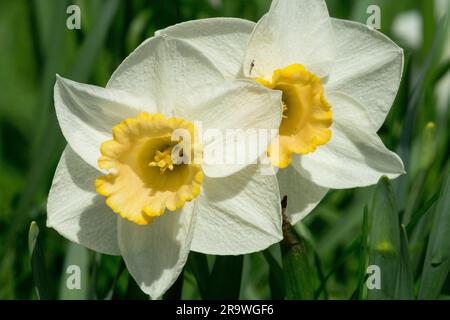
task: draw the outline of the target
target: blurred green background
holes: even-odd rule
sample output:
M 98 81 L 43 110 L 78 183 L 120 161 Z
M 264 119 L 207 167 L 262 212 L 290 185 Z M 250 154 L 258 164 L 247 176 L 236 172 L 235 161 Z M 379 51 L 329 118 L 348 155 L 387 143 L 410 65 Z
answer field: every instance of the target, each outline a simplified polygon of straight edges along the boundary
M 409 174 L 390 183 L 383 181 L 376 187 L 330 192 L 322 203 L 301 223 L 293 229 L 303 241 L 305 250 L 285 249 L 281 260 L 278 246 L 246 257 L 217 258 L 192 253 L 182 277 L 164 298 L 239 298 L 243 299 L 284 298 L 287 292 L 290 298 L 348 299 L 367 298 L 435 298 L 446 299 L 450 297 L 450 280 L 447 275 L 450 264 L 450 216 L 448 184 L 449 161 L 450 35 L 448 22 L 443 17 L 449 13 L 449 1 L 413 0 L 328 0 L 328 5 L 331 16 L 365 23 L 371 14 L 367 13 L 368 5 L 378 5 L 381 10 L 381 30 L 405 49 L 405 73 L 397 99 L 380 134 L 386 145 L 400 154 Z M 54 115 L 52 92 L 56 73 L 78 81 L 104 86 L 119 63 L 145 39 L 152 36 L 155 31 L 181 21 L 218 16 L 231 16 L 257 21 L 269 8 L 270 0 L 121 0 L 0 0 L 0 299 L 37 299 L 36 284 L 41 298 L 64 299 L 108 299 L 145 298 L 127 272 L 119 257 L 102 256 L 70 243 L 46 226 L 46 197 L 57 162 L 65 144 Z M 376 260 L 388 270 L 401 270 L 393 273 L 400 288 L 393 288 L 394 295 L 376 296 L 364 290 L 365 266 Z M 82 290 L 66 289 L 66 267 L 73 264 L 80 265 L 82 272 Z M 66 29 L 67 8 L 71 3 L 81 7 L 81 30 Z M 393 252 L 379 252 L 375 244 L 377 236 L 395 237 Z M 302 288 L 311 287 L 314 294 L 289 295 L 289 288 L 297 271 Z M 30 223 L 35 220 L 40 231 L 38 237 L 33 236 L 37 230 L 36 224 L 31 228 L 30 239 L 32 244 L 37 240 L 31 264 L 28 240 Z M 308 269 L 292 270 L 288 262 L 309 263 L 308 279 L 302 279 Z M 367 205 L 367 218 L 364 223 L 364 209 Z

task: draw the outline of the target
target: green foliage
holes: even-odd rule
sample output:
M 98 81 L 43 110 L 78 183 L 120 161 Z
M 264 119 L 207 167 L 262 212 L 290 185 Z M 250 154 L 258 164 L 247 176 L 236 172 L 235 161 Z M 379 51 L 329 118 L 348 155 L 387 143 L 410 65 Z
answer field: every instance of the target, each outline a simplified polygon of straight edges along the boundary
M 444 187 L 442 191 L 436 207 L 436 212 L 425 259 L 423 273 L 419 295 L 419 299 L 437 299 L 448 276 L 450 269 L 450 173 L 448 173 Z
M 393 299 L 395 294 L 397 279 L 400 269 L 400 255 L 401 248 L 399 218 L 393 191 L 387 178 L 382 178 L 376 188 L 372 204 L 369 209 L 368 226 L 368 244 L 367 249 L 369 257 L 369 265 L 374 265 L 379 267 L 381 271 L 381 289 L 369 290 L 368 295 L 368 299 Z
M 298 234 L 294 230 L 287 220 L 283 211 L 283 234 L 284 238 L 281 243 L 282 261 L 282 271 L 284 275 L 284 281 L 286 293 L 286 299 L 295 300 L 310 300 L 314 298 L 314 285 L 312 276 L 313 274 L 308 258 L 308 253 L 302 237 Z M 287 204 L 287 196 L 282 201 L 284 210 Z
M 48 288 L 48 276 L 42 249 L 39 239 L 39 228 L 36 222 L 34 220 L 30 226 L 28 240 L 29 251 L 30 257 L 30 262 L 32 270 L 33 276 L 33 280 L 35 284 L 37 297 L 39 299 L 50 299 L 50 296 Z
M 368 5 L 379 5 L 382 17 L 381 31 L 404 47 L 406 59 L 403 80 L 395 103 L 379 134 L 389 148 L 398 152 L 405 164 L 407 174 L 391 182 L 383 177 L 377 186 L 350 190 L 331 191 L 315 210 L 296 226 L 285 226 L 286 241 L 261 253 L 234 257 L 213 257 L 192 252 L 182 275 L 164 299 L 205 299 L 223 298 L 270 299 L 441 299 L 450 297 L 450 243 L 449 172 L 450 128 L 448 80 L 450 76 L 449 23 L 440 13 L 450 11 L 436 9 L 434 1 L 342 0 L 327 0 L 331 16 L 366 22 Z M 257 21 L 269 8 L 271 0 L 170 0 L 166 1 L 124 0 L 76 0 L 82 11 L 82 30 L 69 30 L 65 27 L 67 0 L 19 0 L 0 2 L 0 41 L 2 45 L 0 64 L 0 232 L 0 299 L 147 299 L 127 271 L 121 258 L 97 254 L 65 240 L 53 230 L 45 227 L 47 195 L 56 164 L 65 146 L 54 112 L 52 92 L 56 74 L 96 85 L 104 85 L 120 62 L 138 45 L 157 30 L 181 21 L 218 16 L 233 16 Z M 410 48 L 405 40 L 393 32 L 396 18 L 413 10 L 422 18 L 421 46 Z M 75 263 L 82 269 L 81 290 L 66 290 L 67 268 Z M 367 290 L 367 266 L 379 265 L 382 274 L 380 290 Z

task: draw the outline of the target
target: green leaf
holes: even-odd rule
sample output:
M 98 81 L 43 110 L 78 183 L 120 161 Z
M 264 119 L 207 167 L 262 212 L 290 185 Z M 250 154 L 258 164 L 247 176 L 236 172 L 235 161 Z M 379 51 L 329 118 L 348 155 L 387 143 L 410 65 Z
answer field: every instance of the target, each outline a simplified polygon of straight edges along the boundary
M 59 299 L 64 300 L 84 300 L 89 298 L 89 290 L 90 268 L 89 270 L 90 262 L 89 251 L 84 247 L 75 243 L 69 242 L 66 255 L 60 284 Z
M 433 44 L 433 39 L 436 32 L 435 15 L 435 8 L 434 1 L 419 1 L 419 7 L 421 10 L 423 20 L 424 18 L 423 29 L 423 42 L 422 46 L 423 56 L 425 57 L 430 50 Z
M 411 217 L 416 210 L 421 199 L 427 178 L 429 176 L 428 172 L 436 156 L 436 126 L 433 122 L 429 122 L 413 145 L 412 149 L 410 167 L 408 171 L 409 175 L 414 179 L 408 195 L 403 217 L 402 221 L 405 225 L 409 224 Z
M 441 291 L 450 270 L 450 173 L 447 173 L 447 178 L 436 207 L 435 218 L 431 232 L 424 264 L 421 285 L 419 293 L 419 299 L 437 299 Z
M 263 253 L 263 254 L 269 266 L 269 282 L 271 294 L 271 298 L 274 300 L 280 300 L 284 299 L 286 294 L 284 284 L 284 280 L 283 271 L 281 267 L 272 254 L 267 248 Z
M 191 251 L 189 257 L 188 263 L 194 276 L 196 280 L 199 291 L 202 298 L 207 298 L 207 293 L 210 274 L 206 255 L 199 253 Z
M 323 287 L 323 291 L 324 299 L 327 300 L 329 299 L 329 294 L 326 285 L 326 279 L 323 270 L 322 262 L 319 254 L 317 248 L 317 244 L 312 233 L 309 229 L 308 226 L 301 222 L 298 222 L 293 228 L 297 233 L 304 241 L 306 245 L 307 250 L 311 252 L 313 256 L 314 267 L 317 272 L 317 274 L 320 284 L 324 284 Z M 320 298 L 315 296 L 315 300 L 316 299 Z
M 401 251 L 400 236 L 399 219 L 395 201 L 393 191 L 388 178 L 382 177 L 377 185 L 371 207 L 369 209 L 369 234 L 368 248 L 369 256 L 369 265 L 379 266 L 381 273 L 381 288 L 368 290 L 368 299 L 394 299 L 398 274 L 400 266 L 400 257 Z
M 435 203 L 438 200 L 439 196 L 439 192 L 435 194 L 428 200 L 413 214 L 411 219 L 406 228 L 409 234 L 416 227 L 419 222 L 427 212 Z
M 118 281 L 122 274 L 125 269 L 125 264 L 123 260 L 124 259 L 121 259 L 120 264 L 111 284 L 110 288 L 105 296 L 104 300 L 109 300 L 113 299 L 116 295 L 117 291 L 117 285 Z
M 114 17 L 117 11 L 119 4 L 119 0 L 108 0 L 103 2 L 103 6 L 101 9 L 100 14 L 93 29 L 82 45 L 76 60 L 71 77 L 73 80 L 85 82 L 88 79 L 94 64 L 107 35 Z
M 313 273 L 308 260 L 308 255 L 303 240 L 295 231 L 290 224 L 285 214 L 288 199 L 285 197 L 282 202 L 283 214 L 283 240 L 281 244 L 282 259 L 286 292 L 286 299 L 295 300 L 310 300 L 314 299 L 314 286 L 312 278 Z
M 409 245 L 410 259 L 413 272 L 414 275 L 417 275 L 422 266 L 426 250 L 428 239 L 430 233 L 432 228 L 432 224 L 436 209 L 436 205 L 434 202 L 429 208 L 423 215 L 419 221 L 411 234 L 409 238 Z
M 433 79 L 432 84 L 435 85 L 446 76 L 446 75 L 450 70 L 450 59 L 446 59 L 448 60 L 438 67 L 438 68 L 435 72 Z
M 413 278 L 408 249 L 408 239 L 406 229 L 403 224 L 401 227 L 401 249 L 400 264 L 400 268 L 397 281 L 397 287 L 395 297 L 397 299 L 406 300 L 410 300 L 414 299 Z
M 49 282 L 45 261 L 43 253 L 41 246 L 39 242 L 39 235 L 40 231 L 37 224 L 34 220 L 30 225 L 28 237 L 28 243 L 30 258 L 30 262 L 32 270 L 33 278 L 37 295 L 39 299 L 45 300 L 50 299 L 50 294 L 48 286 Z
M 208 285 L 207 294 L 207 299 L 218 300 L 237 300 L 239 297 L 241 282 L 243 262 L 243 255 L 238 256 L 217 256 L 213 267 Z
M 436 155 L 436 125 L 432 122 L 428 122 L 423 130 L 419 136 L 416 143 L 413 144 L 412 151 L 412 157 L 409 170 L 409 174 L 414 177 L 419 171 L 428 169 L 432 165 Z
M 315 299 L 319 299 L 318 298 L 325 289 L 326 284 L 333 274 L 335 274 L 338 269 L 349 259 L 351 255 L 355 253 L 360 246 L 361 240 L 361 236 L 360 236 L 355 239 L 352 242 L 343 252 L 340 256 L 338 260 L 333 264 L 332 268 L 327 274 L 322 281 L 322 282 L 319 287 L 316 291 L 314 295 Z
M 368 219 L 369 214 L 367 205 L 364 209 L 364 215 L 362 229 L 362 235 L 360 245 L 359 269 L 359 276 L 358 287 L 355 293 L 355 299 L 363 300 L 365 291 L 365 285 L 367 278 L 366 267 L 367 269 L 367 256 L 368 258 L 367 245 L 369 228 Z

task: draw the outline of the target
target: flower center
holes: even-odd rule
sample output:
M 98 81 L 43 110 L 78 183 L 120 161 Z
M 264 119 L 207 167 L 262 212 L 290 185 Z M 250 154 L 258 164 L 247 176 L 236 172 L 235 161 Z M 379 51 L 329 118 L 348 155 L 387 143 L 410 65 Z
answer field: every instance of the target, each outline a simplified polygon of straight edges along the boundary
M 174 167 L 172 157 L 172 149 L 173 148 L 169 147 L 162 152 L 158 150 L 157 149 L 156 154 L 153 161 L 149 163 L 149 166 L 154 167 L 158 167 L 160 168 L 160 172 L 163 173 L 168 169 L 173 172 Z
M 299 64 L 294 64 L 282 69 L 275 70 L 271 82 L 261 78 L 256 79 L 257 82 L 271 89 L 282 91 L 283 109 L 283 118 L 279 130 L 279 135 L 274 140 L 268 150 L 272 165 L 282 168 L 287 167 L 291 162 L 292 158 L 292 154 L 305 154 L 316 151 L 317 146 L 325 144 L 331 139 L 331 132 L 332 116 L 331 107 L 325 98 L 322 82 L 320 78 L 305 69 L 305 67 Z
M 115 212 L 125 218 L 138 224 L 149 224 L 154 218 L 164 214 L 166 207 L 170 212 L 183 207 L 186 201 L 191 201 L 199 195 L 203 174 L 198 161 L 203 151 L 197 139 L 197 131 L 193 123 L 177 118 L 167 118 L 163 115 L 142 113 L 138 117 L 126 119 L 113 128 L 113 140 L 104 142 L 100 149 L 102 155 L 98 162 L 101 169 L 110 170 L 109 174 L 96 179 L 96 191 L 106 197 L 106 204 Z

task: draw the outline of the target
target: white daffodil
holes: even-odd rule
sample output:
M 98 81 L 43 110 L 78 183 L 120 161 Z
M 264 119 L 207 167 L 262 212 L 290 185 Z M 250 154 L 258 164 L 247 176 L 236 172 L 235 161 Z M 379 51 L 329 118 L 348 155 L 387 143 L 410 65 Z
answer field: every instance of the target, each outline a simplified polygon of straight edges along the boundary
M 202 144 L 198 141 L 199 129 L 196 120 L 203 126 L 202 130 L 232 128 L 261 128 L 277 130 L 283 113 L 280 107 L 281 94 L 264 88 L 253 81 L 225 81 L 223 76 L 206 57 L 189 44 L 165 37 L 155 37 L 144 42 L 117 69 L 105 88 L 77 83 L 57 76 L 54 94 L 55 106 L 60 126 L 68 144 L 57 168 L 48 199 L 48 225 L 70 240 L 102 253 L 122 256 L 130 272 L 142 289 L 154 298 L 161 296 L 175 281 L 183 268 L 190 250 L 210 254 L 233 255 L 259 251 L 282 239 L 280 200 L 276 176 L 258 174 L 257 169 L 244 163 L 231 166 L 193 161 L 174 162 L 171 156 L 179 143 L 172 138 L 176 130 L 188 132 L 193 139 L 191 152 L 184 148 L 177 151 L 182 158 L 187 152 L 194 158 L 210 153 L 212 147 L 228 142 L 218 135 Z M 270 141 L 270 135 L 261 149 L 266 149 Z
M 273 165 L 283 169 L 278 172 L 278 181 L 282 197 L 288 195 L 288 214 L 292 223 L 299 221 L 317 205 L 330 188 L 337 189 L 359 187 L 375 184 L 382 175 L 395 178 L 404 172 L 402 161 L 397 155 L 387 149 L 376 133 L 383 123 L 396 95 L 402 75 L 403 63 L 403 50 L 381 33 L 359 23 L 330 18 L 324 0 L 274 0 L 268 13 L 256 24 L 246 20 L 227 18 L 218 18 L 186 22 L 157 32 L 180 39 L 202 51 L 227 78 L 250 78 L 271 89 L 282 91 L 284 115 L 278 136 L 272 143 L 270 157 Z

